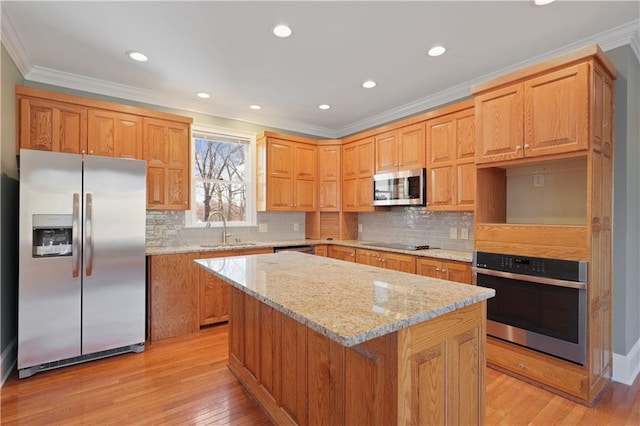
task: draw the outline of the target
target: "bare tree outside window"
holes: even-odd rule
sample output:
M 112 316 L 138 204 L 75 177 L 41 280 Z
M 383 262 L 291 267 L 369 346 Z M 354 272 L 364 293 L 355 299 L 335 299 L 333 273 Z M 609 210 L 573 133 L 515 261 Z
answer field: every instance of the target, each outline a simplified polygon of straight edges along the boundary
M 193 137 L 194 154 L 195 158 L 193 174 L 194 192 L 195 198 L 193 206 L 197 222 L 206 222 L 211 212 L 221 210 L 228 222 L 238 221 L 242 222 L 246 221 L 247 196 L 246 185 L 246 161 L 248 154 L 249 141 L 207 133 L 194 132 Z

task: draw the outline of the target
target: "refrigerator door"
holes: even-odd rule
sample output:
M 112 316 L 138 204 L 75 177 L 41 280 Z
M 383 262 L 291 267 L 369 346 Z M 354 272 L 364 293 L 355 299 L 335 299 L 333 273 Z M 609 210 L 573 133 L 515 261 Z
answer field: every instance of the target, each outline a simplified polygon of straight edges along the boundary
M 18 369 L 77 356 L 81 354 L 81 277 L 79 273 L 81 228 L 78 224 L 79 220 L 82 189 L 82 157 L 78 155 L 30 150 L 21 150 L 20 160 L 19 267 L 18 336 Z M 60 247 L 68 234 L 75 243 L 72 252 Z M 74 197 L 76 201 L 74 212 Z
M 86 354 L 145 342 L 145 310 L 146 304 L 145 255 L 146 201 L 146 163 L 142 161 L 93 156 L 84 156 L 84 193 L 83 197 L 84 223 L 84 234 L 82 322 L 82 353 Z

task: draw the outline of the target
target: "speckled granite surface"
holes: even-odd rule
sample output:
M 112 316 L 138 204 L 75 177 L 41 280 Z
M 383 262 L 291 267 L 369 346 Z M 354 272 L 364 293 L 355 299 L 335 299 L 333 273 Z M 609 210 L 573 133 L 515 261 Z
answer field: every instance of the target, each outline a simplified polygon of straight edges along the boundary
M 393 252 L 412 255 L 414 256 L 429 257 L 467 262 L 471 262 L 472 258 L 472 253 L 463 251 L 439 249 L 422 250 L 412 251 L 366 246 L 367 241 L 351 240 L 298 240 L 294 241 L 285 241 L 236 243 L 225 246 L 216 246 L 216 247 L 197 245 L 180 246 L 158 247 L 147 247 L 146 253 L 148 255 L 176 254 L 180 253 L 214 251 L 225 251 L 251 248 L 270 247 L 280 247 L 296 245 L 304 245 L 331 244 L 373 250 Z
M 345 346 L 352 346 L 447 313 L 494 296 L 494 290 L 336 260 L 328 258 L 293 252 L 282 252 L 273 254 L 206 259 L 195 261 L 202 267 L 220 277 L 231 285 L 257 298 L 272 307 Z

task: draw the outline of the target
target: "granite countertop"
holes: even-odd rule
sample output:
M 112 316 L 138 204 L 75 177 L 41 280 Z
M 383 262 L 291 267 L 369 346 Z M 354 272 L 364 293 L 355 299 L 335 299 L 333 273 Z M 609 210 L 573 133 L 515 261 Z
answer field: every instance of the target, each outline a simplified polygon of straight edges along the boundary
M 146 247 L 146 255 L 153 255 L 174 254 L 194 252 L 224 251 L 271 247 L 275 248 L 288 246 L 330 244 L 363 249 L 392 252 L 411 255 L 421 257 L 428 257 L 467 262 L 472 262 L 472 253 L 467 251 L 440 249 L 418 250 L 406 250 L 367 246 L 368 241 L 352 240 L 323 240 L 307 239 L 305 240 L 275 241 L 235 243 L 224 246 L 220 245 L 213 246 L 204 244 L 198 244 L 162 247 Z
M 352 346 L 424 321 L 495 296 L 495 290 L 399 272 L 322 257 L 293 252 L 282 252 L 272 254 L 205 259 L 196 260 L 197 264 L 232 285 L 344 346 Z

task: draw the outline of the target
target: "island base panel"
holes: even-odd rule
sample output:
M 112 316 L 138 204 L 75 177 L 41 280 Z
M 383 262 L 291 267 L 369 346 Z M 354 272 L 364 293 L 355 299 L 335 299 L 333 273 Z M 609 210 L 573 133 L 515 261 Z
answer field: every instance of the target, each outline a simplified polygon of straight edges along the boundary
M 376 338 L 356 346 L 347 348 L 285 315 L 238 289 L 230 288 L 229 368 L 276 423 L 308 425 L 319 424 L 365 424 L 378 425 L 401 424 L 484 424 L 485 411 L 484 388 L 486 303 L 482 302 L 460 309 L 425 322 Z

